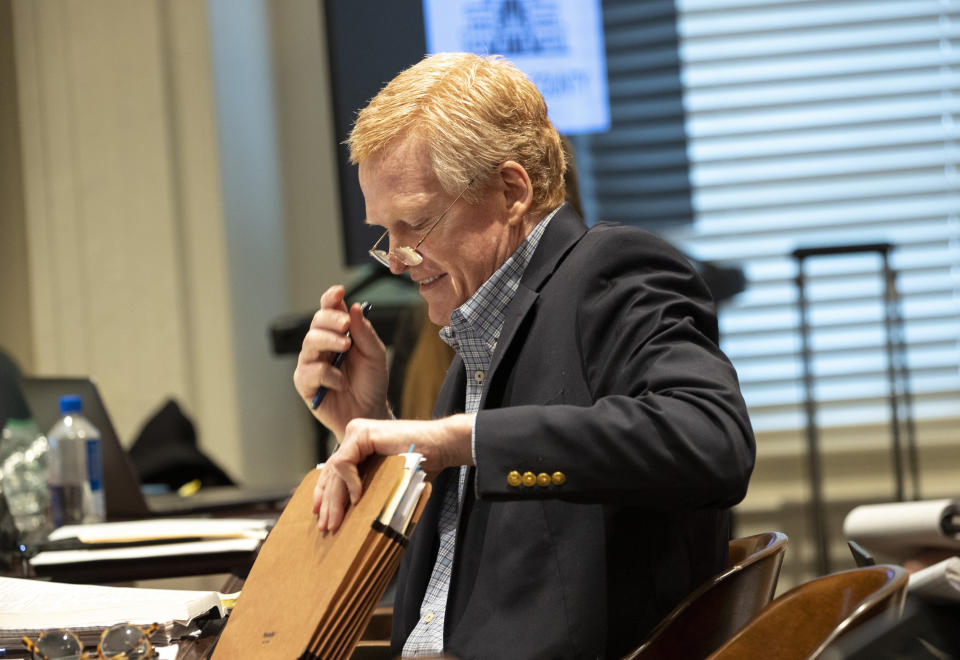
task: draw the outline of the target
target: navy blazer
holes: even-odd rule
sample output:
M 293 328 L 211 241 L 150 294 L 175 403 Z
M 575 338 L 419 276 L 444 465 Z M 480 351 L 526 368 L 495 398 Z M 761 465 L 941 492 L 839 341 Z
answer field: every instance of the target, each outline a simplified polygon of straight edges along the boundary
M 705 285 L 683 256 L 665 242 L 639 229 L 608 224 L 588 228 L 568 205 L 552 218 L 512 300 L 484 387 L 475 425 L 476 468 L 469 469 L 467 492 L 458 527 L 453 574 L 445 624 L 445 649 L 458 658 L 618 658 L 628 651 L 691 590 L 726 567 L 730 507 L 743 498 L 754 462 L 754 439 L 734 369 L 719 349 L 714 304 Z M 398 577 L 392 645 L 397 654 L 415 624 L 438 547 L 437 520 L 445 488 L 456 487 L 457 469 L 446 469 L 435 480 L 434 491 L 404 557 Z M 437 401 L 436 417 L 464 410 L 465 366 L 455 357 Z

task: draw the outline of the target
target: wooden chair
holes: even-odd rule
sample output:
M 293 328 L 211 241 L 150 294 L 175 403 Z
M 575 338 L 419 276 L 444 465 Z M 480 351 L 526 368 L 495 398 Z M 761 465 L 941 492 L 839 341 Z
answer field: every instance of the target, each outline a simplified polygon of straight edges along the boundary
M 812 580 L 785 593 L 772 602 L 745 627 L 709 656 L 709 660 L 733 660 L 763 658 L 770 660 L 811 660 L 819 657 L 831 643 L 874 617 L 898 618 L 905 598 L 908 575 L 903 568 L 890 564 L 864 567 L 832 574 Z
M 380 606 L 375 609 L 371 618 L 351 656 L 351 660 L 391 660 L 392 656 L 390 652 L 390 641 L 392 625 L 392 607 Z
M 700 586 L 676 606 L 653 630 L 641 646 L 627 656 L 626 660 L 679 660 L 705 657 L 747 624 L 773 598 L 787 543 L 787 536 L 780 532 L 769 532 L 752 536 L 731 540 L 729 544 L 729 568 Z

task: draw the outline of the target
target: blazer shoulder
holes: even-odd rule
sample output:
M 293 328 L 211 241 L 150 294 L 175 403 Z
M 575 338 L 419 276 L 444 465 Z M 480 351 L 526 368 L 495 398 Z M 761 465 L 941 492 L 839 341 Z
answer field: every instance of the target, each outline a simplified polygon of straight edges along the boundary
M 584 241 L 589 242 L 595 242 L 599 244 L 620 244 L 638 249 L 661 251 L 683 256 L 679 249 L 667 240 L 647 230 L 637 227 L 614 222 L 600 222 L 588 228 Z
M 641 228 L 615 223 L 603 222 L 590 227 L 571 255 L 574 264 L 580 262 L 578 267 L 590 269 L 591 265 L 604 270 L 624 264 L 629 264 L 631 270 L 641 271 L 653 269 L 683 272 L 696 271 L 692 262 L 680 249 L 663 238 Z

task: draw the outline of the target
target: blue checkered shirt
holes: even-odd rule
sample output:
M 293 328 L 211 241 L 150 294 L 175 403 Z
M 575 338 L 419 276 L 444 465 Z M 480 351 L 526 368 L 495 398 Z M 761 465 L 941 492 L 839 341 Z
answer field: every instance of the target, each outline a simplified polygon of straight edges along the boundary
M 466 372 L 466 390 L 465 413 L 478 412 L 484 381 L 505 320 L 505 310 L 518 289 L 521 278 L 551 218 L 556 213 L 557 208 L 540 222 L 507 260 L 471 297 L 451 314 L 451 325 L 441 328 L 440 337 L 456 351 L 463 361 Z M 440 543 L 436 560 L 421 604 L 419 621 L 407 639 L 402 652 L 403 657 L 442 654 L 444 643 L 443 637 L 446 606 L 451 580 L 459 512 L 463 501 L 467 467 L 463 465 L 460 469 L 458 490 L 448 488 L 445 492 L 438 523 Z M 472 448 L 475 441 L 475 433 L 471 440 Z M 474 462 L 477 455 L 473 449 Z

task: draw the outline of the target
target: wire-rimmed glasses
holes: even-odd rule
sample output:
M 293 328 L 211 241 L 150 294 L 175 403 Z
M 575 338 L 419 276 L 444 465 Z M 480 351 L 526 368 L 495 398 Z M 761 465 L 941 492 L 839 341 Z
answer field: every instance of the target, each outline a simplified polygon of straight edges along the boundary
M 160 627 L 156 623 L 146 628 L 128 623 L 121 623 L 105 629 L 101 635 L 95 655 L 84 652 L 84 645 L 75 633 L 67 629 L 60 629 L 45 631 L 34 641 L 26 637 L 21 638 L 34 660 L 91 660 L 95 658 L 121 660 L 142 660 L 155 657 L 154 649 L 148 637 Z
M 422 263 L 423 258 L 417 250 L 427 237 L 460 199 L 477 177 L 473 177 L 453 201 L 437 218 L 427 229 L 413 247 L 401 246 L 389 251 L 377 248 L 389 233 L 389 229 L 384 232 L 368 252 L 377 262 L 389 268 L 391 255 L 407 267 L 413 267 Z

